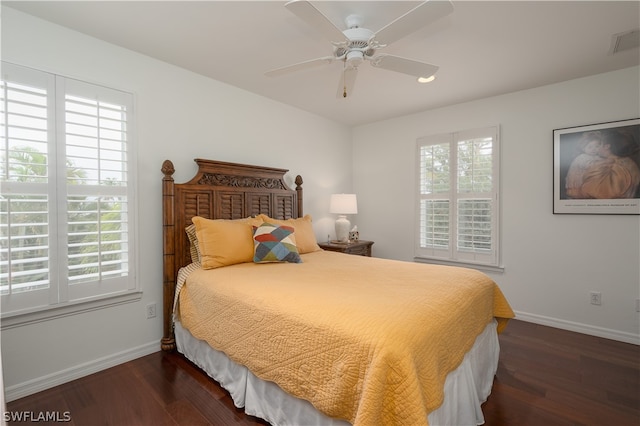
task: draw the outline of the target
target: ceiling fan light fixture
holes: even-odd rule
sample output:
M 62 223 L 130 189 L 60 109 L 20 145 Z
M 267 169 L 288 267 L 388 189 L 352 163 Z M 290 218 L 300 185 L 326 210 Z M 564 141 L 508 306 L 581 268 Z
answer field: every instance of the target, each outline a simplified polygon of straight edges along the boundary
M 425 83 L 429 83 L 435 80 L 435 75 L 430 75 L 432 76 L 424 77 L 418 77 L 417 79 L 418 83 L 425 84 Z
M 346 62 L 353 67 L 357 67 L 359 64 L 363 62 L 364 58 L 364 52 L 360 50 L 352 50 L 346 53 Z

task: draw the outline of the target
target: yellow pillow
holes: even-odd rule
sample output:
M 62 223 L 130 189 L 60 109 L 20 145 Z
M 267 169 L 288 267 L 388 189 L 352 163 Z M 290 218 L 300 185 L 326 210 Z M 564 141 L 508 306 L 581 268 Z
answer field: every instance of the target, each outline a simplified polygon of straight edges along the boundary
M 295 219 L 279 220 L 271 218 L 263 214 L 256 216 L 266 222 L 278 225 L 285 225 L 292 226 L 295 230 L 295 234 L 296 244 L 300 254 L 303 254 L 320 250 L 322 249 L 318 245 L 312 225 L 312 219 L 310 215 L 305 215 L 304 217 Z
M 253 231 L 253 226 L 260 226 L 264 221 L 260 218 L 250 218 L 234 220 L 212 220 L 196 216 L 192 218 L 196 231 L 201 257 L 201 262 L 203 269 L 212 269 L 224 266 L 253 261 L 254 252 Z

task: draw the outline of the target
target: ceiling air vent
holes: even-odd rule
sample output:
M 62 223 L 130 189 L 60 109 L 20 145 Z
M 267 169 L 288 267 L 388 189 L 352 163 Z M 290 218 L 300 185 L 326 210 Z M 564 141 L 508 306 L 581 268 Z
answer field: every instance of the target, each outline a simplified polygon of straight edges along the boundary
M 640 47 L 640 32 L 639 28 L 634 30 L 627 31 L 620 33 L 612 35 L 611 46 L 609 52 L 610 55 L 616 54 L 616 53 L 637 48 Z

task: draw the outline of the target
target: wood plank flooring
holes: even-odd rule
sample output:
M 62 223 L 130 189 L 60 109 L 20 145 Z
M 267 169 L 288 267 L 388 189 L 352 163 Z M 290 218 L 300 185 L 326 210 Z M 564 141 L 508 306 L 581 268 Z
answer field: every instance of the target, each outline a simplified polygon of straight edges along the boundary
M 640 426 L 640 346 L 585 335 L 519 321 L 512 321 L 500 338 L 501 350 L 499 367 L 491 395 L 483 407 L 487 425 L 598 425 Z
M 640 426 L 640 346 L 613 341 L 514 320 L 500 337 L 501 351 L 499 367 L 492 392 L 483 409 L 486 426 L 553 426 L 557 425 Z M 263 421 L 247 415 L 240 409 L 235 408 L 227 392 L 178 354 L 159 352 L 9 403 L 6 409 L 12 414 L 28 411 L 36 416 L 40 413 L 57 412 L 60 419 L 68 412 L 70 425 L 123 425 L 127 426 L 148 425 L 267 425 Z M 8 422 L 15 425 L 29 422 Z M 38 421 L 39 426 L 48 422 Z

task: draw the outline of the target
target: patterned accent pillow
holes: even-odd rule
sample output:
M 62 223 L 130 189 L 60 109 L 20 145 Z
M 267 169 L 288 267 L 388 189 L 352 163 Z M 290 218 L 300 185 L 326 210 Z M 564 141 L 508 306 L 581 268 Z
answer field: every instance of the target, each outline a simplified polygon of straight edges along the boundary
M 297 246 L 299 253 L 303 254 L 321 250 L 317 242 L 312 224 L 312 218 L 309 214 L 301 218 L 282 220 L 273 219 L 264 214 L 260 214 L 257 218 L 261 218 L 265 222 L 271 223 L 277 225 L 281 225 L 292 226 L 295 230 Z
M 269 223 L 263 223 L 262 225 L 253 227 L 254 235 L 254 257 L 253 262 L 258 263 L 283 262 L 298 263 L 302 263 L 296 244 L 294 228 L 290 226 L 280 226 Z

